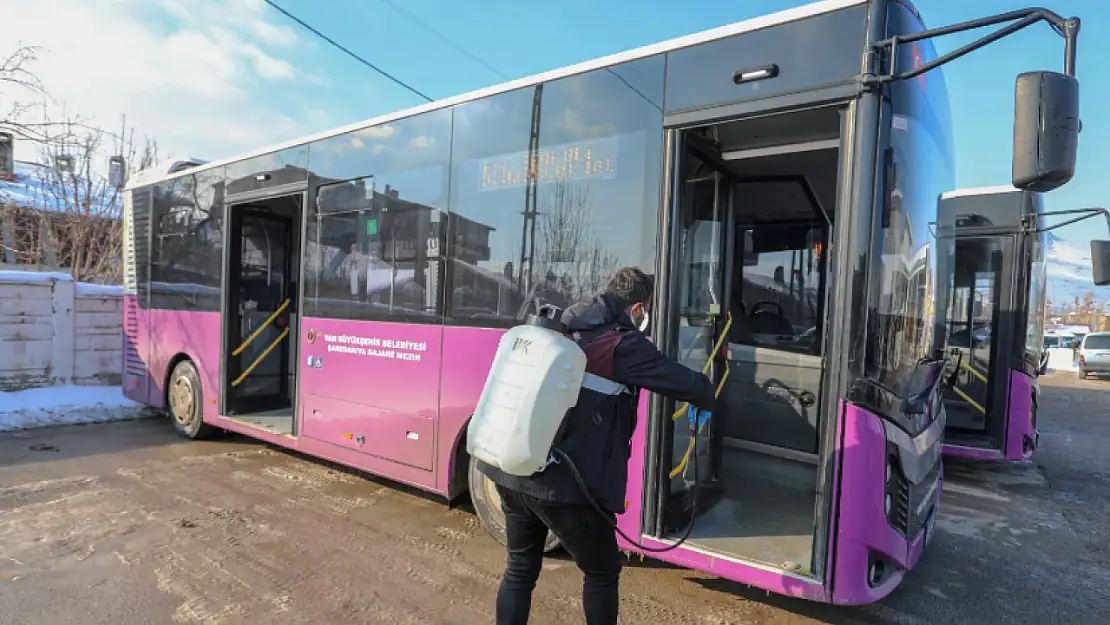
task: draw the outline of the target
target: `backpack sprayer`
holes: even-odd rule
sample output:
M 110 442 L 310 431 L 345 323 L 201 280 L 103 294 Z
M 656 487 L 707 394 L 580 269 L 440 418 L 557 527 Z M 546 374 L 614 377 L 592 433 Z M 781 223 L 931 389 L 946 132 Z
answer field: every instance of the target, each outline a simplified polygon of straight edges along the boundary
M 553 454 L 565 461 L 587 501 L 608 521 L 609 517 L 591 495 L 576 465 L 555 443 L 563 428 L 565 417 L 577 403 L 580 391 L 585 388 L 607 395 L 617 395 L 625 390 L 624 385 L 586 372 L 587 358 L 580 346 L 565 335 L 565 327 L 558 317 L 561 309 L 545 305 L 523 325 L 512 328 L 502 336 L 483 390 L 468 428 L 467 451 L 472 456 L 510 475 L 528 477 L 544 470 Z M 689 523 L 678 541 L 662 548 L 647 547 L 630 538 L 611 521 L 614 530 L 629 543 L 646 552 L 660 553 L 677 548 L 687 540 L 695 523 L 698 486 L 696 445 L 698 434 L 711 417 L 710 413 L 697 410 L 687 402 L 672 414 L 672 422 L 687 413 L 689 419 L 690 442 L 681 461 L 669 474 L 671 478 L 683 473 L 693 455 L 692 513 Z M 729 313 L 724 329 L 707 358 L 701 373 L 707 374 L 731 327 L 732 319 Z M 726 360 L 724 373 L 714 395 L 719 396 L 729 372 Z

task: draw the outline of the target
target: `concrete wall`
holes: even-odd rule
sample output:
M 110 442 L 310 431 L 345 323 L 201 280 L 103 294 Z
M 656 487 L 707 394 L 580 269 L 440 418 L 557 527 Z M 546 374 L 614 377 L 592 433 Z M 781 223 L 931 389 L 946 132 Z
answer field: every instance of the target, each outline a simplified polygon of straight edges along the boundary
M 0 271 L 0 391 L 60 385 L 120 385 L 122 369 L 122 287 L 76 283 L 67 274 L 12 271 Z

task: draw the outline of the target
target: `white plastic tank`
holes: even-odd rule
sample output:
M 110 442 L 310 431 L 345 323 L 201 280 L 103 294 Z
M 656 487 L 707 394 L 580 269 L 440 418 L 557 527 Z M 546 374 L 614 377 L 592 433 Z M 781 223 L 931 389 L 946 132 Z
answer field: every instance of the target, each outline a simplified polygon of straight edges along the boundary
M 467 451 L 474 457 L 511 475 L 530 476 L 546 467 L 552 445 L 567 412 L 576 404 L 585 373 L 586 355 L 577 344 L 562 334 L 558 308 L 550 307 L 529 318 L 529 323 L 511 328 L 501 339 L 483 390 L 468 428 Z

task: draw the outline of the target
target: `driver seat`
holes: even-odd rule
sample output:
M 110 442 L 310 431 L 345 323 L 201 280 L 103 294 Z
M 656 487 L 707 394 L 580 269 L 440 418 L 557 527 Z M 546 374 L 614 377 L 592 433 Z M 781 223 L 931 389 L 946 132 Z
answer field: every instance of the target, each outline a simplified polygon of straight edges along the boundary
M 783 316 L 776 311 L 765 308 L 761 309 L 757 308 L 753 313 L 749 315 L 749 325 L 751 333 L 756 334 L 766 334 L 791 336 L 795 333 L 792 324 Z

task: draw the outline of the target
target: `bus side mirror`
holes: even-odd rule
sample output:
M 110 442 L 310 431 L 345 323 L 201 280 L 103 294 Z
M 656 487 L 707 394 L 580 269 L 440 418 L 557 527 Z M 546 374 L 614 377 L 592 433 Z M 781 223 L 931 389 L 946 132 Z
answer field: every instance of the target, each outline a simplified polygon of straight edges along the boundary
M 1093 283 L 1097 286 L 1103 286 L 1110 285 L 1110 241 L 1104 240 L 1091 240 L 1091 255 Z
M 1040 360 L 1036 369 L 1037 376 L 1043 376 L 1047 374 L 1048 367 L 1049 357 L 1047 350 L 1046 350 L 1041 353 Z
M 1079 117 L 1079 82 L 1074 76 L 1047 71 L 1021 73 L 1016 79 L 1013 142 L 1012 184 L 1019 189 L 1036 192 L 1047 192 L 1062 186 L 1072 179 L 1076 166 L 1078 137 L 1082 126 Z

